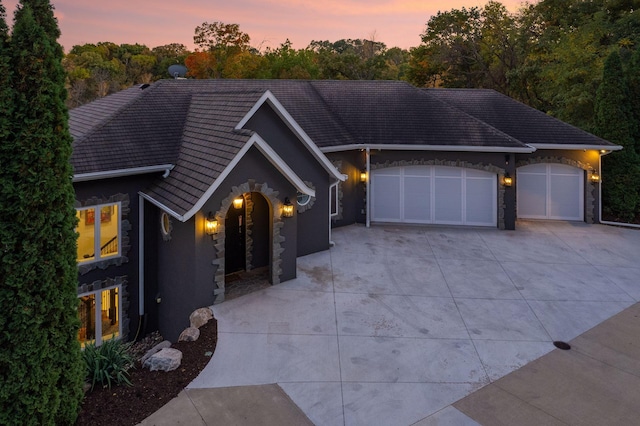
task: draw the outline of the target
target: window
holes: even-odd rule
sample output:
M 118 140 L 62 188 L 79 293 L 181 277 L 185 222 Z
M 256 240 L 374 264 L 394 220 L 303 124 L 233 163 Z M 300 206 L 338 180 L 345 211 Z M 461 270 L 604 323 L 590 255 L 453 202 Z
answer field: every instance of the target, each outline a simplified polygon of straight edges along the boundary
M 88 343 L 94 343 L 99 346 L 103 341 L 113 338 L 117 338 L 121 335 L 120 286 L 107 289 L 103 289 L 93 292 L 84 294 L 79 296 L 80 302 L 78 313 L 81 324 L 78 334 L 78 339 L 83 347 Z
M 339 215 L 339 196 L 338 183 L 337 183 L 330 185 L 330 217 L 334 217 Z
M 106 258 L 120 255 L 120 214 L 121 208 L 120 203 L 112 203 L 83 208 L 76 211 L 78 222 L 76 230 L 79 234 L 78 243 L 77 258 L 78 262 L 86 262 L 97 261 Z
M 298 193 L 297 196 L 297 204 L 302 207 L 302 206 L 306 206 L 311 200 L 311 196 L 307 194 L 302 193 Z

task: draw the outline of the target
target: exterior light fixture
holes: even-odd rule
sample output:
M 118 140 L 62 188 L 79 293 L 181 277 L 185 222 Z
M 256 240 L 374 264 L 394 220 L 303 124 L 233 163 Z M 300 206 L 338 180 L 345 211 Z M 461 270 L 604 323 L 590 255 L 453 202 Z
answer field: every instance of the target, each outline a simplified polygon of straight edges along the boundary
M 294 211 L 294 207 L 292 203 L 290 201 L 288 197 L 284 199 L 284 202 L 282 208 L 282 216 L 288 218 L 293 217 Z
M 212 236 L 216 234 L 218 230 L 218 222 L 213 213 L 214 212 L 209 212 L 209 213 L 205 220 L 205 230 L 206 234 Z
M 244 197 L 238 197 L 233 200 L 233 205 L 235 209 L 239 209 L 242 208 L 244 199 L 242 198 Z
M 591 182 L 596 183 L 600 182 L 600 175 L 596 172 L 598 171 L 592 170 L 591 173 L 590 178 Z
M 513 178 L 508 174 L 510 173 L 505 173 L 504 177 L 503 178 L 503 185 L 506 187 L 511 187 L 513 184 Z
M 365 183 L 366 183 L 367 179 L 367 174 L 366 170 L 362 170 L 360 173 L 360 182 Z

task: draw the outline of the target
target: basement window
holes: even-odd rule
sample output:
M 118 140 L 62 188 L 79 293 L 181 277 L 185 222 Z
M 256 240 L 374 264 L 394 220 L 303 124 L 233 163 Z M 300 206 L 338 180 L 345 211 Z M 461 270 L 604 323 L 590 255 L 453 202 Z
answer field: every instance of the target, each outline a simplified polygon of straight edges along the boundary
M 122 335 L 121 324 L 121 313 L 120 309 L 121 305 L 121 290 L 119 285 L 111 288 L 105 289 L 79 295 L 80 305 L 78 309 L 78 314 L 80 321 L 80 328 L 78 334 L 78 338 L 83 348 L 86 344 L 93 343 L 99 346 L 105 341 L 114 338 L 118 338 Z

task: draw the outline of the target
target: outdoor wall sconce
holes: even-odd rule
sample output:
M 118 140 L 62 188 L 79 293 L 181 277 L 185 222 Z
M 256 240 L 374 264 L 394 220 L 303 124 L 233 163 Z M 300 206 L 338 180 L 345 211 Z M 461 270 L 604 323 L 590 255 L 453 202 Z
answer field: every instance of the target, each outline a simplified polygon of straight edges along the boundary
M 503 183 L 505 187 L 511 187 L 513 184 L 513 178 L 507 173 L 506 172 L 503 178 Z
M 242 208 L 244 199 L 242 198 L 244 197 L 238 197 L 233 200 L 233 205 L 235 209 L 239 209 Z
M 290 201 L 288 197 L 284 199 L 284 202 L 282 208 L 282 216 L 286 218 L 290 218 L 293 217 L 294 211 L 294 207 L 292 203 Z
M 367 179 L 367 172 L 364 170 L 363 169 L 360 173 L 360 182 L 365 183 L 366 183 Z
M 590 178 L 591 182 L 596 183 L 600 182 L 600 176 L 594 169 L 591 173 Z
M 206 234 L 212 236 L 216 234 L 218 230 L 218 221 L 217 221 L 213 212 L 210 212 L 206 218 L 205 221 L 205 230 Z

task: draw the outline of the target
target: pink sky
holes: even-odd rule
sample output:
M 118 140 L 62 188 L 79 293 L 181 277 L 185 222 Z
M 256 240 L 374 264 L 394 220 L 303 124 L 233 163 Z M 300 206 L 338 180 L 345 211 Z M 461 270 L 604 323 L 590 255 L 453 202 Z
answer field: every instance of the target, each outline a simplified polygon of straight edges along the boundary
M 304 48 L 313 40 L 330 40 L 365 38 L 383 42 L 389 47 L 409 48 L 420 44 L 420 36 L 430 16 L 454 8 L 484 6 L 488 0 L 319 0 L 187 0 L 183 1 L 149 0 L 113 0 L 107 1 L 85 0 L 52 0 L 62 34 L 59 41 L 67 51 L 74 45 L 109 41 L 117 44 L 138 43 L 153 47 L 170 43 L 181 43 L 193 50 L 193 37 L 195 27 L 203 23 L 216 21 L 239 24 L 241 30 L 251 36 L 251 45 L 256 48 L 277 47 L 288 38 L 295 48 Z M 7 23 L 11 25 L 14 10 L 17 0 L 4 0 L 7 11 Z M 503 4 L 512 12 L 516 12 L 524 0 L 504 0 Z

